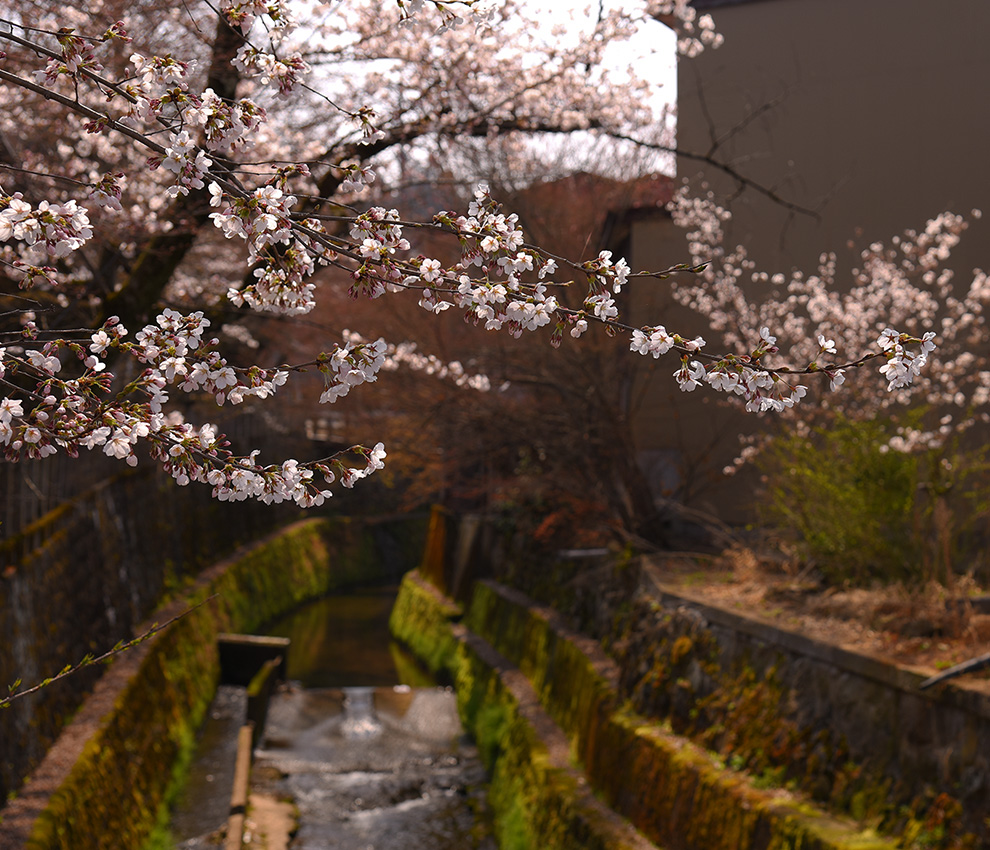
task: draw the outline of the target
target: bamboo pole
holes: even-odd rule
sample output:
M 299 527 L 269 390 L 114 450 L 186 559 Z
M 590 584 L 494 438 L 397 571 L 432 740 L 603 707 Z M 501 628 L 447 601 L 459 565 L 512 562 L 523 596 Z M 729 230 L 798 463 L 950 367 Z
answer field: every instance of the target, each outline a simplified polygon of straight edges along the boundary
M 249 778 L 253 748 L 252 738 L 253 734 L 253 724 L 249 723 L 239 728 L 238 743 L 230 810 L 228 818 L 224 850 L 242 850 L 244 826 L 249 789 Z

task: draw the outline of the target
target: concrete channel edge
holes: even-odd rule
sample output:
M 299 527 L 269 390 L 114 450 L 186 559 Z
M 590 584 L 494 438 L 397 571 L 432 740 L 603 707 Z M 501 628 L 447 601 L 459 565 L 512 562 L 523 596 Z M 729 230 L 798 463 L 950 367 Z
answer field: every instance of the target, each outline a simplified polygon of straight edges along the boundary
M 139 850 L 163 817 L 184 751 L 191 753 L 195 735 L 219 680 L 218 634 L 225 632 L 247 633 L 299 603 L 355 582 L 376 580 L 369 524 L 341 518 L 304 520 L 267 537 L 204 572 L 188 595 L 156 611 L 156 622 L 164 622 L 200 601 L 207 601 L 157 635 L 117 658 L 24 787 L 0 812 L 0 850 Z
M 446 598 L 414 572 L 405 578 L 393 618 L 393 633 L 412 646 L 444 646 L 439 665 L 455 678 L 465 727 L 475 736 L 492 775 L 492 800 L 496 818 L 524 819 L 525 826 L 500 830 L 501 847 L 674 847 L 690 850 L 741 850 L 803 848 L 814 850 L 885 850 L 896 845 L 856 823 L 832 816 L 799 796 L 780 789 L 757 789 L 745 774 L 727 769 L 712 754 L 640 717 L 618 702 L 617 668 L 594 641 L 569 631 L 556 613 L 534 603 L 518 592 L 489 581 L 477 582 L 467 612 Z M 560 818 L 547 821 L 544 810 L 554 789 Z M 534 763 L 556 773 L 556 788 L 544 777 Z M 520 772 L 526 780 L 511 788 L 511 772 Z M 493 706 L 501 706 L 505 716 L 492 720 Z

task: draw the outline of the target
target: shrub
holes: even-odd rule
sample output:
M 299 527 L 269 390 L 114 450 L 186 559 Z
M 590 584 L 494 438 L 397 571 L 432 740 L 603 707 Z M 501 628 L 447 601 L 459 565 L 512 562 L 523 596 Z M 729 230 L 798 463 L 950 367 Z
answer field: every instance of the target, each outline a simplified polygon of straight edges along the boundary
M 837 413 L 829 424 L 776 437 L 763 452 L 760 464 L 766 486 L 763 516 L 768 522 L 797 532 L 801 553 L 832 583 L 864 584 L 901 581 L 912 585 L 937 579 L 951 586 L 955 574 L 985 569 L 984 522 L 990 503 L 987 451 L 982 445 L 963 445 L 958 436 L 941 443 L 921 428 L 926 412 L 917 410 L 905 417 L 905 423 L 851 420 Z

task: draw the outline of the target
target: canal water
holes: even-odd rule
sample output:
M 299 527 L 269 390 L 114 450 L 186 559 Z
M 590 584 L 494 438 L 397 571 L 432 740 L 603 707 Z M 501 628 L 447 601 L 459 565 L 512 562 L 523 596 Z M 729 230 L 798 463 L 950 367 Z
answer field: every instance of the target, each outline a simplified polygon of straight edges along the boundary
M 332 595 L 306 604 L 273 623 L 266 630 L 267 634 L 291 639 L 287 679 L 308 688 L 410 685 L 432 687 L 439 683 L 421 669 L 413 658 L 391 639 L 387 625 L 398 590 L 397 586 L 380 586 L 357 589 L 349 593 Z
M 291 845 L 294 850 L 463 850 L 495 848 L 484 825 L 484 775 L 475 748 L 463 740 L 453 693 L 441 688 L 382 688 L 310 689 L 280 693 L 270 708 L 264 747 L 256 754 L 255 771 L 267 793 L 292 799 L 298 809 L 299 827 Z
M 475 747 L 462 735 L 453 690 L 438 686 L 389 636 L 387 623 L 397 589 L 378 587 L 327 597 L 304 606 L 271 625 L 267 633 L 291 638 L 286 684 L 272 698 L 261 743 L 255 751 L 251 790 L 295 803 L 300 824 L 291 844 L 292 850 L 494 850 L 484 800 L 484 773 Z M 189 850 L 208 847 L 226 818 L 232 776 L 234 739 L 243 709 L 243 689 L 222 686 L 213 704 L 185 793 L 173 813 L 172 831 L 177 847 Z

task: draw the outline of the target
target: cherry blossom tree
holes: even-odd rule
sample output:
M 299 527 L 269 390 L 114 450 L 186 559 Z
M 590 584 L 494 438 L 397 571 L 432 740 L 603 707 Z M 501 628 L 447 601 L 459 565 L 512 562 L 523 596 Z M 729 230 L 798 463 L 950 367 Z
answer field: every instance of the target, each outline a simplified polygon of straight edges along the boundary
M 692 263 L 705 266 L 693 285 L 679 287 L 674 294 L 682 303 L 705 314 L 726 348 L 742 353 L 748 349 L 747 327 L 763 327 L 765 348 L 785 351 L 792 362 L 804 362 L 827 378 L 829 394 L 841 389 L 855 401 L 845 413 L 856 418 L 874 418 L 894 406 L 925 405 L 938 412 L 939 427 L 925 435 L 919 432 L 894 443 L 899 448 L 940 445 L 948 434 L 988 420 L 990 378 L 983 346 L 990 286 L 986 272 L 976 269 L 970 279 L 957 280 L 950 259 L 972 220 L 981 217 L 979 209 L 963 215 L 945 211 L 925 223 L 925 228 L 894 235 L 888 244 L 877 241 L 859 250 L 848 286 L 839 285 L 836 254 L 823 254 L 814 273 L 769 274 L 756 269 L 743 246 L 728 247 L 723 232 L 732 214 L 710 195 L 693 196 L 685 189 L 678 193 L 673 208 L 675 220 L 687 230 Z M 876 393 L 872 375 L 860 369 L 871 357 L 843 364 L 837 363 L 838 350 L 848 351 L 872 335 L 886 358 L 880 369 L 889 393 Z M 904 336 L 889 328 L 890 323 L 904 328 L 911 338 L 922 340 L 917 348 L 904 347 Z M 821 404 L 796 417 L 813 420 Z M 725 380 L 714 369 L 704 377 L 708 382 Z M 925 366 L 931 366 L 924 381 L 914 381 Z M 753 291 L 767 293 L 761 299 L 754 298 Z
M 658 325 L 633 328 L 619 313 L 617 297 L 630 280 L 704 271 L 697 262 L 634 274 L 624 259 L 606 253 L 576 262 L 528 242 L 516 215 L 502 208 L 483 184 L 464 209 L 408 220 L 395 209 L 361 204 L 362 189 L 395 166 L 398 156 L 456 157 L 456 145 L 511 134 L 597 133 L 668 153 L 674 148 L 650 130 L 649 83 L 629 74 L 615 82 L 603 62 L 605 51 L 660 14 L 681 31 L 680 49 L 688 55 L 719 43 L 713 22 L 679 0 L 634 5 L 600 16 L 578 39 L 537 25 L 522 6 L 397 0 L 395 5 L 225 1 L 166 10 L 152 2 L 116 9 L 104 2 L 73 9 L 42 0 L 19 4 L 0 21 L 0 95 L 5 110 L 0 129 L 0 255 L 7 293 L 0 362 L 0 438 L 8 461 L 95 450 L 135 465 L 141 445 L 180 483 L 204 482 L 218 499 L 321 505 L 337 483 L 349 488 L 384 465 L 385 446 L 357 446 L 316 461 L 263 464 L 255 452 L 237 455 L 215 425 L 186 422 L 176 400 L 194 392 L 224 406 L 276 398 L 293 373 L 316 370 L 323 378 L 322 403 L 333 403 L 402 359 L 394 343 L 351 336 L 293 365 L 237 364 L 224 354 L 207 311 L 223 300 L 243 310 L 297 317 L 313 310 L 322 268 L 346 274 L 354 298 L 411 296 L 430 314 L 453 309 L 483 328 L 515 338 L 545 329 L 553 346 L 579 338 L 593 326 L 625 335 L 634 353 L 680 357 L 672 376 L 684 392 L 703 385 L 740 397 L 749 410 L 788 410 L 805 395 L 804 376 L 823 372 L 835 384 L 845 371 L 879 358 L 891 390 L 907 386 L 932 352 L 934 334 L 884 330 L 863 355 L 819 361 L 833 350 L 821 339 L 819 356 L 798 366 L 775 362 L 777 327 L 756 325 L 742 332 L 743 347 L 707 355 L 704 339 Z M 452 263 L 414 252 L 417 232 L 448 238 L 457 251 Z M 189 274 L 191 259 L 203 244 L 223 259 L 206 281 Z M 178 309 L 189 294 L 201 300 L 204 309 Z
M 724 347 L 746 352 L 746 327 L 774 327 L 777 334 L 767 341 L 795 362 L 806 362 L 824 377 L 816 403 L 789 407 L 782 417 L 742 434 L 743 447 L 725 470 L 728 475 L 753 465 L 762 473 L 765 519 L 801 533 L 805 553 L 834 579 L 866 582 L 878 580 L 939 581 L 951 588 L 961 573 L 986 577 L 987 427 L 990 422 L 990 356 L 986 343 L 986 308 L 990 295 L 986 272 L 978 268 L 963 276 L 953 267 L 954 252 L 980 211 L 938 214 L 923 226 L 865 246 L 845 257 L 825 253 L 813 273 L 767 274 L 757 269 L 743 246 L 729 247 L 724 234 L 732 215 L 710 195 L 692 196 L 682 190 L 674 205 L 675 218 L 688 229 L 692 262 L 706 265 L 694 284 L 678 288 L 675 294 L 682 303 L 707 314 Z M 889 356 L 880 370 L 890 392 L 876 393 L 875 375 L 862 369 L 863 360 L 839 365 L 836 353 L 872 335 Z M 889 322 L 922 340 L 920 348 L 906 349 Z M 819 492 L 812 504 L 801 497 L 811 489 Z

